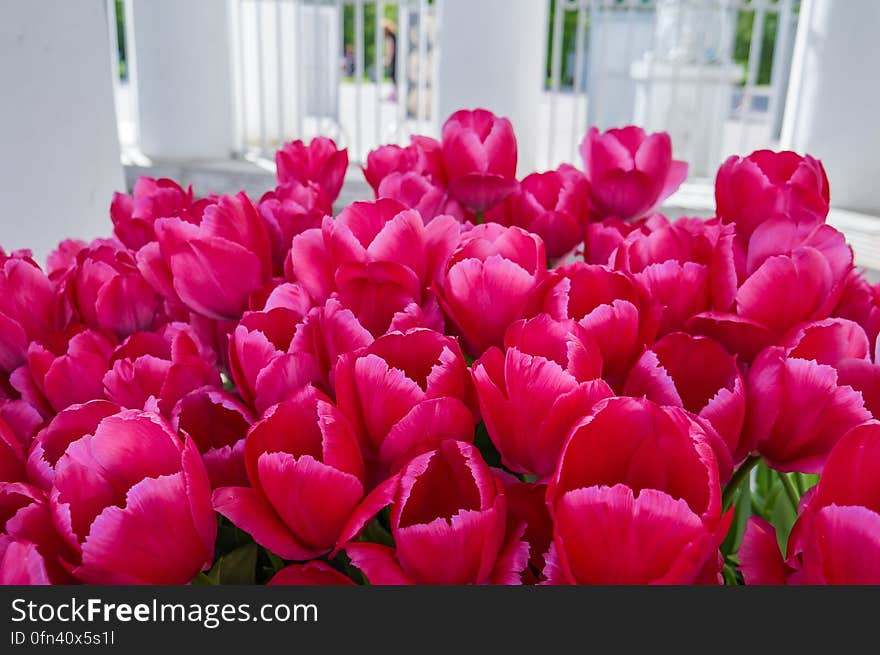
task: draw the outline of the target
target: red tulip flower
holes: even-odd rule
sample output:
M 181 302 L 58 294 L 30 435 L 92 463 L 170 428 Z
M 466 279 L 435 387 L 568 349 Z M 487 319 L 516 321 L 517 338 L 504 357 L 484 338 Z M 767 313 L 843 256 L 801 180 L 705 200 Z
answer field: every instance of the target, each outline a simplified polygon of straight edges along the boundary
M 56 464 L 50 503 L 56 528 L 74 554 L 70 567 L 77 578 L 89 584 L 185 584 L 213 562 L 217 523 L 211 504 L 211 489 L 202 460 L 192 440 L 182 441 L 162 417 L 148 412 L 126 410 L 101 420 L 93 433 L 87 433 L 69 445 Z
M 796 223 L 814 226 L 825 221 L 829 208 L 829 187 L 826 174 L 820 161 L 808 155 L 802 157 L 791 151 L 774 152 L 769 150 L 758 150 L 745 157 L 732 156 L 718 169 L 715 184 L 716 213 L 724 222 L 736 223 L 738 235 L 747 240 L 756 228 L 764 221 L 781 217 Z
M 277 178 L 280 186 L 294 181 L 306 186 L 310 182 L 316 183 L 328 197 L 331 204 L 338 196 L 343 184 L 346 171 L 348 167 L 348 156 L 347 149 L 337 149 L 334 141 L 324 137 L 315 137 L 307 146 L 301 139 L 286 144 L 276 152 Z
M 506 529 L 507 505 L 502 483 L 489 469 L 474 446 L 453 440 L 443 440 L 437 449 L 418 456 L 371 493 L 357 509 L 340 537 L 340 543 L 346 553 L 372 584 L 520 584 L 520 572 L 527 566 L 528 544 L 520 539 L 525 525 L 509 534 Z M 352 541 L 378 512 L 391 505 L 389 518 L 394 547 L 373 543 Z
M 544 573 L 549 584 L 683 584 L 720 582 L 721 559 L 718 548 L 726 533 L 732 515 L 721 516 L 719 475 L 713 451 L 701 426 L 678 408 L 658 406 L 647 400 L 616 398 L 605 401 L 572 431 L 547 492 L 547 500 L 554 523 L 554 538 Z
M 508 119 L 498 117 L 485 109 L 459 110 L 451 115 L 442 127 L 442 153 L 451 196 L 467 208 L 477 212 L 483 212 L 495 206 L 516 189 L 517 144 L 512 125 Z
M 686 178 L 688 167 L 685 162 L 672 159 L 672 147 L 669 135 L 663 131 L 648 135 L 640 127 L 629 126 L 600 133 L 596 127 L 590 127 L 580 147 L 586 175 L 590 185 L 590 198 L 591 208 L 597 217 L 615 216 L 625 220 L 642 217 L 676 190 Z
M 248 431 L 245 443 L 245 463 L 250 486 L 223 487 L 214 491 L 214 508 L 238 527 L 250 533 L 256 542 L 284 559 L 297 560 L 312 559 L 330 551 L 334 546 L 344 525 L 364 495 L 364 467 L 356 435 L 344 415 L 321 393 L 309 386 L 269 409 Z

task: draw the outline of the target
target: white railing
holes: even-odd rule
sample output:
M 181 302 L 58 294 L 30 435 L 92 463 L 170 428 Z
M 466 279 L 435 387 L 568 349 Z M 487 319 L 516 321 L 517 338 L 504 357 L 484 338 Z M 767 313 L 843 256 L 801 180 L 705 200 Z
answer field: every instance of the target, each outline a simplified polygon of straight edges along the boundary
M 548 36 L 546 86 L 535 119 L 539 127 L 538 166 L 545 169 L 563 162 L 579 163 L 578 144 L 589 124 L 605 128 L 634 122 L 672 132 L 677 155 L 690 160 L 696 177 L 714 169 L 724 155 L 773 146 L 779 135 L 799 0 L 547 0 L 550 24 L 534 26 Z M 438 26 L 435 9 L 441 0 L 226 0 L 229 11 L 229 43 L 236 123 L 235 154 L 247 159 L 268 160 L 283 141 L 327 134 L 349 149 L 351 162 L 362 162 L 369 150 L 382 143 L 405 142 L 412 133 L 436 134 L 443 117 L 433 116 Z M 124 0 L 130 79 L 123 85 L 117 79 L 117 106 L 123 145 L 137 145 L 136 86 L 130 0 Z M 397 26 L 394 44 L 386 39 L 386 26 Z M 108 12 L 116 12 L 115 0 L 108 0 Z
M 779 135 L 799 3 L 795 0 L 548 0 L 552 9 L 550 30 L 547 123 L 549 133 L 542 159 L 549 165 L 578 161 L 578 140 L 587 124 L 606 128 L 633 122 L 671 131 L 680 155 L 704 164 L 695 168 L 696 174 L 713 169 L 726 154 L 773 146 Z M 718 114 L 717 125 L 704 124 L 705 129 L 713 132 L 698 139 L 693 125 L 681 125 L 679 139 L 675 132 L 676 114 L 682 123 L 706 121 L 713 111 Z M 773 48 L 769 80 L 761 79 L 761 65 L 766 35 Z M 705 23 L 695 29 L 681 18 L 689 11 Z
M 434 6 L 426 0 L 403 0 L 368 2 L 364 0 L 232 0 L 233 62 L 238 118 L 238 151 L 244 157 L 270 157 L 279 144 L 292 138 L 310 138 L 319 134 L 330 136 L 349 149 L 351 161 L 362 161 L 368 151 L 381 143 L 405 141 L 410 133 L 430 130 L 431 112 L 430 85 L 432 67 Z M 396 31 L 393 42 L 386 38 L 386 25 Z M 364 36 L 372 31 L 371 44 Z

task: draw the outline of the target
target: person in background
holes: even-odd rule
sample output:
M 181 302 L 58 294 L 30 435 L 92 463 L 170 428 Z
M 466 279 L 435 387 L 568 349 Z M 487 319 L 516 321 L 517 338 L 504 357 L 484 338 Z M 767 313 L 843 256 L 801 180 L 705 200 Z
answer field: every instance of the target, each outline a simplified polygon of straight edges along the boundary
M 383 21 L 384 37 L 385 41 L 384 48 L 384 63 L 385 69 L 389 71 L 390 77 L 392 81 L 392 90 L 386 100 L 393 102 L 397 100 L 397 24 L 392 20 L 385 18 Z

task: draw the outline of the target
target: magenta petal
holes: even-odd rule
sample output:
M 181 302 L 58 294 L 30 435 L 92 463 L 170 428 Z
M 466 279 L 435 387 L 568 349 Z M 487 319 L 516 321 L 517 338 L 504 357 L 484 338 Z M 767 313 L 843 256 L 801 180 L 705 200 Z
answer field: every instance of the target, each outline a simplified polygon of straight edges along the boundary
M 788 572 L 778 545 L 775 529 L 766 521 L 759 517 L 751 517 L 747 524 L 739 551 L 740 568 L 747 585 L 773 585 L 784 584 Z
M 372 585 L 410 585 L 414 583 L 403 571 L 396 559 L 394 550 L 386 546 L 365 542 L 363 543 L 350 543 L 345 548 L 345 552 L 351 560 L 352 564 L 362 571 Z
M 268 504 L 254 489 L 247 487 L 226 487 L 215 490 L 213 494 L 213 503 L 214 509 L 238 527 L 252 535 L 256 542 L 280 557 L 292 560 L 307 560 L 316 556 L 315 552 L 298 541 Z
M 89 583 L 146 584 L 186 584 L 201 570 L 210 566 L 214 548 L 209 549 L 195 530 L 189 507 L 183 501 L 187 493 L 183 474 L 142 480 L 128 491 L 125 508 L 111 506 L 95 519 L 83 547 L 82 566 L 76 573 L 78 577 Z
M 322 586 L 329 585 L 355 585 L 353 581 L 323 561 L 316 560 L 301 564 L 290 565 L 279 570 L 266 584 L 271 585 L 318 585 Z

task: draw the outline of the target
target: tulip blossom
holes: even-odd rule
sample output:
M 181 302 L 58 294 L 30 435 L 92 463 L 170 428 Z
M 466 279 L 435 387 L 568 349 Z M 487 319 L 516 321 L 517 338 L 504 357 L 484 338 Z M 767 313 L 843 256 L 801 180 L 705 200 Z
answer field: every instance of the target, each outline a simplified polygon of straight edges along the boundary
M 340 544 L 355 566 L 362 571 L 371 584 L 519 584 L 521 571 L 527 566 L 528 544 L 521 540 L 524 524 L 509 532 L 506 527 L 507 505 L 502 483 L 489 469 L 474 446 L 453 440 L 443 440 L 436 450 L 419 455 L 365 498 L 352 516 L 340 537 Z M 391 506 L 389 520 L 394 547 L 373 543 L 352 541 L 375 515 L 387 505 Z
M 172 180 L 164 178 L 158 179 L 139 177 L 135 183 L 132 195 L 115 192 L 110 208 L 110 214 L 114 227 L 114 236 L 128 248 L 136 251 L 156 238 L 154 224 L 157 219 L 174 216 L 191 223 L 198 223 L 207 200 L 195 201 L 191 186 L 185 190 Z
M 285 259 L 290 248 L 293 237 L 308 229 L 319 227 L 324 216 L 332 213 L 332 204 L 320 186 L 313 182 L 305 184 L 294 181 L 280 186 L 262 196 L 257 206 L 257 210 L 264 221 L 271 246 L 274 273 L 282 274 Z
M 115 343 L 105 334 L 74 325 L 64 332 L 51 335 L 45 343 L 32 342 L 28 348 L 27 364 L 14 371 L 10 378 L 11 385 L 21 393 L 22 397 L 45 417 L 74 404 L 104 397 L 103 377 L 110 367 Z
M 260 412 L 282 400 L 289 393 L 316 379 L 317 375 L 316 368 L 309 358 L 298 356 L 291 351 L 291 343 L 299 324 L 311 308 L 311 299 L 301 286 L 289 283 L 277 287 L 269 297 L 261 310 L 246 313 L 235 327 L 229 339 L 229 358 L 231 374 L 239 392 L 247 404 Z
M 171 299 L 178 299 L 194 311 L 208 318 L 220 320 L 239 318 L 247 306 L 249 295 L 267 282 L 272 272 L 272 261 L 270 243 L 264 222 L 245 193 L 232 196 L 221 196 L 206 205 L 197 225 L 178 216 L 158 219 L 154 225 L 159 244 L 149 244 L 139 251 L 138 262 L 144 276 L 161 293 Z
M 396 200 L 408 208 L 414 209 L 419 213 L 426 224 L 438 216 L 445 215 L 453 216 L 457 220 L 463 222 L 468 215 L 465 209 L 455 200 L 449 197 L 447 190 L 431 181 L 428 177 L 414 172 L 392 172 L 382 179 L 376 193 L 378 198 L 388 198 Z
M 640 358 L 631 370 L 624 386 L 624 395 L 636 397 L 642 396 L 659 404 L 681 407 L 707 421 L 722 439 L 720 443 L 713 441 L 722 481 L 726 482 L 732 471 L 732 465 L 741 462 L 749 453 L 750 444 L 743 441 L 742 436 L 746 407 L 746 392 L 744 379 L 735 356 L 731 355 L 717 342 L 707 337 L 693 336 L 683 333 L 672 333 L 655 342 Z
M 348 164 L 348 156 L 347 149 L 338 149 L 333 140 L 323 137 L 315 137 L 307 146 L 303 141 L 298 140 L 285 144 L 276 154 L 277 179 L 280 185 L 296 182 L 306 186 L 311 181 L 318 185 L 331 203 L 336 200 L 342 187 Z
M 69 445 L 56 464 L 50 502 L 55 527 L 72 552 L 72 559 L 68 562 L 74 575 L 83 582 L 94 584 L 185 584 L 213 562 L 217 523 L 211 504 L 211 490 L 203 462 L 193 441 L 189 439 L 182 441 L 162 418 L 149 412 L 126 410 L 101 420 L 93 433 L 87 433 Z
M 69 551 L 54 529 L 49 504 L 45 493 L 36 487 L 20 482 L 0 482 L 0 585 L 32 585 L 69 584 L 76 582 L 62 564 L 62 559 L 69 557 Z
M 590 411 L 597 401 L 614 395 L 612 390 L 599 376 L 601 372 L 601 355 L 579 325 L 553 321 L 549 316 L 543 314 L 532 319 L 512 324 L 505 338 L 505 351 L 492 347 L 473 364 L 473 375 L 482 414 L 489 435 L 499 452 L 506 467 L 515 472 L 543 477 L 552 474 L 565 439 L 572 426 Z
M 802 505 L 800 514 L 789 536 L 785 560 L 780 552 L 773 526 L 758 517 L 751 517 L 740 550 L 741 569 L 747 584 L 872 584 L 880 584 L 880 468 L 880 423 L 872 421 L 854 428 L 841 438 L 831 451 L 818 484 Z
M 614 387 L 621 385 L 631 367 L 656 335 L 658 311 L 656 305 L 634 283 L 625 273 L 614 271 L 607 267 L 576 263 L 571 265 L 557 268 L 558 282 L 545 298 L 544 311 L 557 321 L 569 320 L 577 323 L 597 346 L 602 359 L 602 377 Z
M 282 558 L 294 560 L 312 559 L 330 551 L 334 546 L 344 525 L 364 495 L 364 468 L 356 435 L 344 415 L 321 393 L 309 386 L 268 410 L 249 430 L 245 443 L 245 463 L 250 486 L 223 487 L 214 491 L 214 508 L 238 527 L 251 534 L 256 542 Z
M 679 408 L 659 406 L 650 401 L 616 397 L 603 402 L 590 417 L 585 418 L 571 432 L 547 491 L 547 501 L 554 524 L 553 544 L 546 558 L 546 584 L 681 584 L 720 582 L 721 559 L 718 548 L 729 527 L 730 513 L 722 517 L 717 465 L 711 446 L 701 426 Z
M 245 436 L 254 419 L 250 411 L 233 395 L 220 389 L 207 386 L 189 392 L 177 402 L 171 414 L 171 426 L 183 436 L 191 437 L 201 453 L 212 488 L 248 484 L 244 460 Z
M 558 170 L 541 173 L 533 173 L 522 180 L 518 190 L 509 196 L 503 203 L 486 213 L 485 219 L 507 225 L 516 225 L 539 235 L 546 246 L 547 254 L 551 259 L 557 259 L 567 254 L 583 240 L 584 227 L 589 216 L 588 195 L 589 186 L 584 175 L 572 166 L 563 165 Z
M 36 263 L 30 258 L 30 254 L 21 252 L 7 256 L 0 248 L 0 372 L 8 373 L 25 363 L 29 343 L 46 338 L 54 327 L 53 292 L 51 282 Z
M 871 418 L 870 412 L 865 408 L 861 394 L 839 381 L 837 372 L 833 366 L 817 362 L 814 353 L 806 354 L 810 359 L 799 358 L 798 346 L 788 348 L 779 346 L 768 348 L 757 357 L 752 365 L 747 378 L 747 415 L 744 437 L 766 460 L 770 466 L 782 471 L 797 471 L 807 473 L 819 473 L 832 447 L 849 429 Z M 861 334 L 866 348 L 867 339 Z
M 852 268 L 852 252 L 841 233 L 824 223 L 808 229 L 781 218 L 764 221 L 754 231 L 738 264 L 739 286 L 735 294 L 732 312 L 710 311 L 696 315 L 687 323 L 690 330 L 715 338 L 749 362 L 764 348 L 779 342 L 787 332 L 800 323 L 824 319 L 830 316 L 846 288 Z
M 821 162 L 809 155 L 802 157 L 791 151 L 776 152 L 759 149 L 746 157 L 732 156 L 718 169 L 715 184 L 716 213 L 724 222 L 736 223 L 738 235 L 746 240 L 763 221 L 780 217 L 796 222 L 814 225 L 824 222 L 829 208 L 829 190 L 827 177 Z
M 872 355 L 876 350 L 877 337 L 880 332 L 880 285 L 871 285 L 860 272 L 854 269 L 850 272 L 837 305 L 832 312 L 832 316 L 846 318 L 854 321 L 862 327 L 869 338 Z
M 153 333 L 136 333 L 123 342 L 113 354 L 110 370 L 102 377 L 106 397 L 123 407 L 131 409 L 146 409 L 152 400 L 163 415 L 168 417 L 178 400 L 188 392 L 206 385 L 220 387 L 221 380 L 215 367 L 203 358 L 198 343 L 189 330 L 164 335 Z
M 97 242 L 79 251 L 73 263 L 58 280 L 58 291 L 70 312 L 81 322 L 94 329 L 114 333 L 120 340 L 138 331 L 151 329 L 158 318 L 161 301 L 160 297 L 139 271 L 134 255 L 129 251 L 111 242 Z
M 336 395 L 340 410 L 349 418 L 359 434 L 368 459 L 377 459 L 381 472 L 394 471 L 418 454 L 436 448 L 442 439 L 473 441 L 475 418 L 471 407 L 476 405 L 466 362 L 456 340 L 431 330 L 417 328 L 402 332 L 391 332 L 379 338 L 367 347 L 340 357 L 335 369 Z
M 672 159 L 672 147 L 669 135 L 663 131 L 648 135 L 640 128 L 633 126 L 617 129 L 611 129 L 603 133 L 594 127 L 590 128 L 580 147 L 585 173 L 590 185 L 590 205 L 597 217 L 615 216 L 625 220 L 641 217 L 676 190 L 687 176 L 687 163 Z
M 512 476 L 510 480 L 505 480 L 505 493 L 508 505 L 508 527 L 526 525 L 522 538 L 529 544 L 529 556 L 528 565 L 521 573 L 522 584 L 535 584 L 543 580 L 543 571 L 545 567 L 545 555 L 551 546 L 553 535 L 553 522 L 548 510 L 545 498 L 547 485 L 522 482 Z
M 419 214 L 390 199 L 380 199 L 374 202 L 354 202 L 335 219 L 326 218 L 320 229 L 309 230 L 294 238 L 290 256 L 290 270 L 294 278 L 321 304 L 334 293 L 344 307 L 351 309 L 361 323 L 376 336 L 399 326 L 397 322 L 413 313 L 424 316 L 424 327 L 441 327 L 442 319 L 436 301 L 428 288 L 438 276 L 440 267 L 458 243 L 460 226 L 452 217 L 437 218 L 426 226 Z
M 520 228 L 487 223 L 463 233 L 460 245 L 448 260 L 437 286 L 437 293 L 444 312 L 460 332 L 466 352 L 477 358 L 489 347 L 502 345 L 505 331 L 511 322 L 536 315 L 552 280 L 548 275 L 544 245 L 539 237 Z
M 500 118 L 485 109 L 461 110 L 451 115 L 443 125 L 441 141 L 444 164 L 451 196 L 466 207 L 476 212 L 483 212 L 495 206 L 516 189 L 517 144 L 511 123 L 507 118 Z
M 683 328 L 688 319 L 699 313 L 712 310 L 725 311 L 732 305 L 737 287 L 733 248 L 734 229 L 714 221 L 706 222 L 700 219 L 682 218 L 675 222 L 664 224 L 656 219 L 649 231 L 636 230 L 630 233 L 618 247 L 612 259 L 615 268 L 631 273 L 634 279 L 661 307 L 660 334 Z
M 55 475 L 55 467 L 69 445 L 86 434 L 93 434 L 102 420 L 119 412 L 121 407 L 111 401 L 97 399 L 81 404 L 71 405 L 57 414 L 38 432 L 30 449 L 27 459 L 27 475 L 31 483 L 47 492 L 50 491 Z

